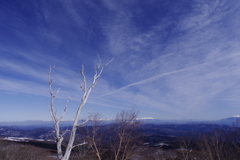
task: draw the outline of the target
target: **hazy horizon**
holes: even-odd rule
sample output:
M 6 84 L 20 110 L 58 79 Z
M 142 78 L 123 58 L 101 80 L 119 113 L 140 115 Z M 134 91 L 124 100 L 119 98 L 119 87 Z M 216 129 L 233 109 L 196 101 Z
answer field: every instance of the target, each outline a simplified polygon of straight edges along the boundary
M 223 117 L 219 119 L 189 119 L 185 118 L 181 119 L 161 119 L 150 117 L 137 118 L 137 120 L 153 120 L 168 121 L 201 121 L 199 122 L 204 121 L 214 121 L 230 118 L 236 118 L 236 116 L 237 116 L 239 119 L 240 115 L 236 115 L 228 117 Z M 0 121 L 0 123 L 6 123 L 21 122 L 52 122 L 52 120 L 27 120 L 17 121 L 13 121 L 9 120 L 11 121 Z M 63 122 L 67 122 L 71 121 L 71 122 L 75 120 L 73 119 L 71 120 L 67 119 L 69 120 L 62 119 L 60 123 Z M 110 119 L 104 118 L 98 120 L 114 120 L 114 118 Z M 85 119 L 81 119 L 78 121 L 87 120 Z

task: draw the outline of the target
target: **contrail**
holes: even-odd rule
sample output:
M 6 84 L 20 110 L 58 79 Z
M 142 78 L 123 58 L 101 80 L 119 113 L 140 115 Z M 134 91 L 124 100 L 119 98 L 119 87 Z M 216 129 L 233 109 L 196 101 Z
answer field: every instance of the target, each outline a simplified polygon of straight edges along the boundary
M 132 86 L 143 84 L 151 82 L 156 80 L 164 76 L 165 76 L 181 72 L 192 69 L 193 68 L 200 66 L 201 65 L 197 65 L 193 67 L 189 67 L 184 69 L 179 70 L 166 73 L 155 76 L 141 81 L 127 85 L 116 90 L 100 96 L 98 97 L 97 98 L 109 95 L 125 89 Z
M 109 95 L 125 89 L 132 86 L 148 83 L 156 80 L 164 76 L 165 76 L 177 73 L 182 72 L 195 68 L 209 64 L 214 62 L 223 60 L 228 58 L 232 58 L 236 56 L 240 56 L 237 54 L 233 54 L 229 55 L 222 57 L 212 60 L 211 60 L 207 62 L 205 62 L 201 64 L 186 68 L 174 71 L 161 74 L 144 80 L 134 83 L 127 85 L 116 90 L 108 93 L 106 94 L 104 94 L 98 97 L 97 98 Z

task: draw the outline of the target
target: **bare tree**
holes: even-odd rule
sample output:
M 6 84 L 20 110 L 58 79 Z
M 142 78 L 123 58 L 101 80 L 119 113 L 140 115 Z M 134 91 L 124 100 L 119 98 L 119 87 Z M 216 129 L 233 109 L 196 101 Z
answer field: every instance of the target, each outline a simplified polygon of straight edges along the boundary
M 102 116 L 102 115 L 98 113 L 94 115 L 91 118 L 90 122 L 90 126 L 86 126 L 85 128 L 87 133 L 87 139 L 88 145 L 89 145 L 96 156 L 98 160 L 101 160 L 102 158 L 102 156 L 106 150 L 103 147 L 103 143 L 102 145 L 104 138 L 104 131 L 101 120 Z
M 3 160 L 53 160 L 53 159 L 49 153 L 44 149 L 29 145 L 21 143 L 17 143 L 6 141 L 4 141 L 0 140 L 0 159 Z
M 229 159 L 229 154 L 227 157 L 227 153 L 231 147 L 226 144 L 225 141 L 225 133 L 219 130 L 213 130 L 211 134 L 212 135 L 202 135 L 199 140 L 198 139 L 197 145 L 202 154 L 201 153 L 201 157 L 202 159 L 211 160 L 225 160 Z
M 76 153 L 74 154 L 77 158 L 78 159 L 80 160 L 85 159 L 92 159 L 91 155 L 88 153 L 91 153 L 91 146 L 90 148 L 89 144 L 85 144 L 87 145 L 81 145 L 74 148 L 73 151 Z
M 101 61 L 99 57 L 99 64 L 94 68 L 95 72 L 94 77 L 93 75 L 93 80 L 89 88 L 87 88 L 87 84 L 86 77 L 84 71 L 84 65 L 82 65 L 82 69 L 80 72 L 83 78 L 83 81 L 80 87 L 82 89 L 83 93 L 81 100 L 81 102 L 77 110 L 76 115 L 74 119 L 71 131 L 69 140 L 64 154 L 63 154 L 61 146 L 62 145 L 63 137 L 67 130 L 65 132 L 61 133 L 60 132 L 59 123 L 62 119 L 67 109 L 70 98 L 68 98 L 67 103 L 61 116 L 58 119 L 56 112 L 54 108 L 54 99 L 55 99 L 57 94 L 58 94 L 60 90 L 59 88 L 55 94 L 52 86 L 54 82 L 51 78 L 51 74 L 52 70 L 55 66 L 51 67 L 50 65 L 50 69 L 48 75 L 49 86 L 49 90 L 51 98 L 51 101 L 49 105 L 49 109 L 52 119 L 54 125 L 55 133 L 55 137 L 57 144 L 57 159 L 60 160 L 68 160 L 70 156 L 72 149 L 77 146 L 85 144 L 85 143 L 74 145 L 75 136 L 77 127 L 86 123 L 89 119 L 88 117 L 84 122 L 80 123 L 78 123 L 82 109 L 86 103 L 91 92 L 93 88 L 97 83 L 97 80 L 100 76 L 105 66 L 107 66 L 113 59 L 108 62 L 107 64 L 103 65 L 102 66 Z
M 123 111 L 117 114 L 116 117 L 114 124 L 110 127 L 110 138 L 109 136 L 110 143 L 111 149 L 112 147 L 114 157 L 111 159 L 118 160 L 126 160 L 131 158 L 134 156 L 134 152 L 136 151 L 140 141 L 139 142 L 140 135 L 138 130 L 141 123 L 137 118 L 138 112 L 133 109 L 129 111 Z
M 140 139 L 141 133 L 140 134 L 139 129 L 141 122 L 137 118 L 138 112 L 133 109 L 129 111 L 123 111 L 117 114 L 115 119 L 112 124 L 107 124 L 103 125 L 100 119 L 103 117 L 99 114 L 95 114 L 91 119 L 90 123 L 91 122 L 89 126 L 85 126 L 86 130 L 88 144 L 91 148 L 96 157 L 96 159 L 101 160 L 103 159 L 108 160 L 126 160 L 134 157 L 139 150 L 139 146 L 142 144 Z
M 191 140 L 189 137 L 180 137 L 178 141 L 179 143 L 179 147 L 181 148 L 177 149 L 177 150 L 180 155 L 178 156 L 181 157 L 182 160 L 189 160 L 193 159 L 191 157 L 192 150 L 191 145 L 192 147 Z

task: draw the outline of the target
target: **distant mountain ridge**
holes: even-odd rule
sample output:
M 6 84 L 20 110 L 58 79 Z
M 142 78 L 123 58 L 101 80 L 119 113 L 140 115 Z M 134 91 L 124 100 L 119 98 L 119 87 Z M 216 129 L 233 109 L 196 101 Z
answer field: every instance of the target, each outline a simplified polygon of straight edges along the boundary
M 222 124 L 230 126 L 240 126 L 240 115 L 235 115 L 235 116 L 223 119 L 217 120 L 218 121 L 213 121 L 213 123 L 218 124 Z
M 143 118 L 139 118 L 137 119 L 143 121 L 143 123 L 156 124 L 189 124 L 208 123 L 215 124 L 232 126 L 233 125 L 239 124 L 240 127 L 240 115 L 236 115 L 228 118 L 212 121 L 201 121 L 188 119 L 180 120 L 163 120 L 157 119 L 150 117 Z M 34 121 L 30 120 L 31 121 L 25 121 L 7 122 L 0 122 L 0 126 L 13 126 L 17 127 L 18 126 L 22 128 L 27 127 L 25 128 L 32 127 L 30 128 L 49 127 L 53 127 L 53 125 L 52 121 L 44 121 L 38 120 Z M 61 127 L 67 127 L 72 125 L 73 121 L 61 121 Z M 113 120 L 109 119 L 105 119 L 107 120 L 101 120 L 103 124 L 108 124 L 113 122 Z M 81 121 L 78 122 L 82 122 L 82 119 Z

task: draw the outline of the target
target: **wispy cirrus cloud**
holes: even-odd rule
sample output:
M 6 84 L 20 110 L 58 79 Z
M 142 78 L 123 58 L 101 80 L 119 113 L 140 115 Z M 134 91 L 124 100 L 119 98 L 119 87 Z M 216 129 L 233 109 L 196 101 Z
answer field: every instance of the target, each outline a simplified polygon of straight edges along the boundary
M 55 63 L 56 67 L 53 71 L 52 76 L 56 81 L 54 86 L 62 88 L 60 98 L 76 95 L 80 97 L 81 90 L 79 88 L 82 78 L 79 72 L 82 63 L 85 64 L 87 78 L 90 85 L 94 72 L 93 67 L 97 60 L 97 52 L 101 56 L 103 63 L 114 57 L 114 61 L 106 67 L 88 102 L 91 104 L 121 109 L 134 106 L 145 112 L 150 112 L 155 118 L 180 117 L 204 117 L 206 113 L 211 113 L 219 107 L 229 114 L 234 112 L 226 109 L 237 106 L 236 95 L 240 94 L 238 89 L 240 53 L 239 40 L 240 31 L 239 10 L 240 3 L 236 1 L 227 2 L 222 0 L 204 1 L 189 1 L 185 2 L 179 1 L 174 2 L 170 1 L 103 1 L 96 2 L 92 1 L 66 2 L 65 1 L 44 3 L 40 2 L 35 2 L 40 8 L 28 14 L 34 16 L 25 19 L 19 8 L 7 8 L 6 13 L 17 13 L 10 16 L 12 21 L 17 21 L 11 24 L 7 20 L 2 26 L 13 35 L 11 38 L 5 37 L 0 46 L 1 57 L 0 64 L 0 71 L 5 73 L 1 75 L 2 90 L 38 94 L 37 90 L 40 89 L 39 95 L 43 95 L 43 91 L 38 86 L 47 89 L 47 80 L 48 66 Z
M 213 1 L 209 3 L 201 2 L 197 2 L 191 6 L 191 12 L 186 12 L 178 17 L 174 23 L 163 23 L 165 19 L 159 19 L 159 22 L 154 24 L 151 28 L 142 32 L 138 32 L 138 27 L 134 25 L 133 20 L 134 16 L 127 8 L 123 8 L 117 3 L 110 5 L 113 12 L 112 18 L 108 24 L 102 26 L 108 38 L 109 51 L 114 53 L 116 57 L 112 71 L 118 73 L 122 78 L 122 85 L 119 87 L 112 88 L 110 92 L 102 95 L 105 98 L 123 93 L 131 92 L 134 96 L 134 90 L 138 90 L 141 93 L 145 93 L 145 100 L 153 106 L 158 106 L 157 103 L 153 104 L 150 101 L 155 101 L 151 92 L 158 93 L 163 105 L 173 108 L 176 106 L 180 106 L 186 109 L 186 113 L 191 108 L 200 108 L 201 105 L 211 108 L 211 103 L 220 97 L 227 88 L 231 88 L 231 85 L 225 85 L 225 83 L 230 83 L 233 77 L 232 84 L 236 84 L 237 73 L 239 66 L 237 65 L 239 53 L 238 41 L 234 38 L 230 38 L 229 34 L 234 30 L 238 33 L 238 28 L 231 24 L 233 21 L 226 25 L 230 28 L 223 27 L 224 20 L 236 13 L 229 9 L 230 4 L 220 1 Z M 132 104 L 139 105 L 139 100 L 132 98 Z M 117 96 L 119 100 L 126 100 L 126 96 Z M 119 5 L 119 10 L 113 8 Z M 166 30 L 172 28 L 172 33 Z M 236 11 L 237 5 L 232 9 Z M 157 84 L 159 81 L 164 83 Z M 161 91 L 162 87 L 166 90 Z M 149 87 L 153 89 L 148 91 Z

